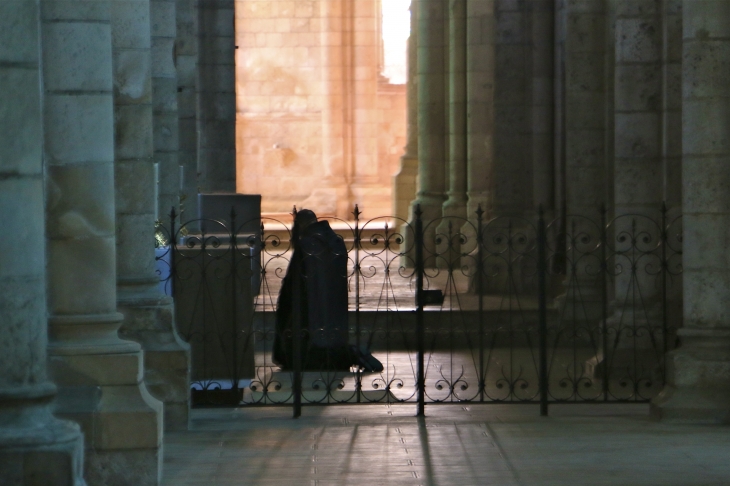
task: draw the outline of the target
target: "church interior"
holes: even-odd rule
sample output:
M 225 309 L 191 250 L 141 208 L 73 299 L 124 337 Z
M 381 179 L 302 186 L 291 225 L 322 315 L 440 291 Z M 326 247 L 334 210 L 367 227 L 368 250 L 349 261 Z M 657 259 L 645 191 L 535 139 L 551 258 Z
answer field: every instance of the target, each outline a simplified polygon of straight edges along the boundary
M 730 12 L 729 0 L 5 0 L 0 2 L 0 192 L 5 247 L 0 254 L 0 485 L 58 485 L 329 484 L 644 484 L 729 484 L 730 440 L 730 257 L 725 256 L 730 238 Z M 564 223 L 548 244 L 548 302 L 539 304 L 550 324 L 561 306 L 591 304 L 598 314 L 591 325 L 607 339 L 610 320 L 642 313 L 670 323 L 672 334 L 662 334 L 660 389 L 644 399 L 551 404 L 551 416 L 539 417 L 537 394 L 522 404 L 460 402 L 458 386 L 463 374 L 448 382 L 449 403 L 417 410 L 414 402 L 360 404 L 381 392 L 377 384 L 350 403 L 306 407 L 297 421 L 288 407 L 199 407 L 190 396 L 201 347 L 179 328 L 194 301 L 171 295 L 160 282 L 160 254 L 153 244 L 161 226 L 171 233 L 163 239 L 186 259 L 203 227 L 186 221 L 205 218 L 206 196 L 248 195 L 255 207 L 251 240 L 275 248 L 288 238 L 292 208 L 309 208 L 339 231 L 356 226 L 354 242 L 413 244 L 408 235 L 390 240 L 388 230 L 426 227 L 424 249 L 438 255 L 439 233 L 460 233 L 444 289 L 456 268 L 468 275 L 458 282 L 461 316 L 478 311 L 499 293 L 468 272 L 484 260 L 467 242 L 483 243 L 482 224 L 506 231 L 499 221 L 528 221 L 517 233 L 536 227 L 536 245 L 553 237 L 551 222 Z M 634 249 L 658 240 L 641 277 L 607 279 L 607 263 L 570 265 L 570 252 L 589 238 L 566 243 L 574 221 L 589 221 L 601 233 L 591 256 L 604 250 L 609 237 Z M 286 268 L 261 266 L 250 252 L 245 294 L 252 307 L 277 294 L 255 290 Z M 350 310 L 370 305 L 359 283 L 367 268 L 354 258 Z M 605 352 L 580 357 L 582 373 L 609 373 Z M 395 270 L 423 272 L 423 258 L 396 251 Z M 647 307 L 620 306 L 618 296 L 636 287 Z M 380 219 L 372 233 L 359 233 L 359 222 Z M 269 233 L 262 220 L 283 222 L 279 233 Z M 246 394 L 256 379 L 252 350 Z M 589 293 L 577 297 L 568 290 L 573 280 Z M 401 285 L 412 302 L 414 278 Z M 520 379 L 514 378 L 507 388 L 519 394 Z M 419 385 L 441 387 L 437 378 Z M 535 290 L 525 283 L 517 293 Z

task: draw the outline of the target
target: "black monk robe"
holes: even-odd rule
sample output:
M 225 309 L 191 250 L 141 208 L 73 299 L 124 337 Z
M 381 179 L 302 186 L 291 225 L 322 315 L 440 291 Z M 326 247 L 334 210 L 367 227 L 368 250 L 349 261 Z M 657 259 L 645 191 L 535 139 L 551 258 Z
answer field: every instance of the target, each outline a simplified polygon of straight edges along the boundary
M 294 360 L 292 338 L 295 327 L 294 319 L 298 319 L 301 331 L 301 353 L 304 370 L 336 370 L 347 371 L 357 360 L 348 344 L 347 250 L 343 241 L 331 228 L 327 221 L 317 221 L 313 211 L 302 210 L 297 213 L 292 236 L 294 250 L 279 294 L 273 360 L 285 369 L 292 369 Z

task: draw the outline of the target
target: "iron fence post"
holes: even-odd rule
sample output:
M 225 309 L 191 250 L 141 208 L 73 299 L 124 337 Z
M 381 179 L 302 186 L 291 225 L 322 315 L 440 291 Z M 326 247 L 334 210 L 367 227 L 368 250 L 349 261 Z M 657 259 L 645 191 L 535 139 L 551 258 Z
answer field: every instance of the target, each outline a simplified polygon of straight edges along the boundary
M 539 357 L 540 361 L 539 365 L 540 401 L 540 416 L 548 416 L 548 384 L 547 361 L 547 313 L 546 280 L 547 259 L 546 256 L 546 232 L 543 206 L 540 204 L 538 215 L 538 265 L 539 319 Z
M 294 364 L 293 371 L 293 418 L 301 417 L 302 397 L 302 356 L 301 341 L 302 337 L 301 320 L 301 313 L 302 311 L 300 298 L 294 298 L 292 312 L 292 351 Z M 296 250 L 297 242 L 293 240 L 298 236 L 292 230 L 292 264 L 301 266 L 296 270 L 300 273 L 303 269 L 300 261 L 295 261 L 293 257 Z M 297 296 L 301 296 L 301 280 L 300 275 L 293 279 L 293 295 Z M 297 212 L 295 206 L 293 216 L 295 222 Z
M 601 264 L 601 289 L 602 321 L 601 325 L 603 373 L 603 380 L 602 389 L 604 397 L 604 401 L 608 401 L 609 395 L 609 382 L 610 372 L 608 364 L 608 330 L 607 326 L 608 314 L 608 290 L 607 281 L 608 277 L 607 244 L 607 228 L 606 224 L 607 216 L 607 210 L 604 202 L 601 207 L 600 212 Z
M 238 347 L 237 314 L 236 271 L 236 225 L 235 227 L 236 214 L 234 206 L 232 205 L 230 215 L 229 240 L 229 249 L 231 252 L 231 264 L 230 268 L 231 286 L 231 315 L 232 337 L 232 373 L 233 381 L 232 392 L 236 397 L 238 394 L 239 379 L 238 370 Z
M 667 211 L 666 202 L 662 202 L 661 215 L 661 242 L 662 276 L 662 325 L 663 357 L 662 378 L 663 384 L 666 383 L 667 356 L 668 350 L 668 330 L 667 307 L 668 292 L 667 291 L 667 277 L 668 265 L 666 247 L 668 242 Z
M 424 270 L 423 251 L 424 242 L 422 212 L 419 203 L 415 209 L 415 253 L 416 275 L 416 320 L 417 354 L 417 416 L 425 416 L 425 381 L 424 358 L 425 349 L 423 295 L 423 278 Z
M 479 331 L 478 343 L 479 349 L 479 375 L 478 373 L 480 402 L 484 402 L 485 394 L 486 378 L 484 364 L 484 324 L 483 301 L 483 252 L 482 219 L 484 212 L 479 204 L 476 212 L 477 216 L 477 263 L 476 267 L 477 271 L 478 311 Z
M 353 213 L 355 218 L 354 239 L 354 248 L 355 252 L 354 265 L 355 291 L 355 321 L 356 343 L 356 349 L 358 353 L 360 352 L 361 340 L 360 331 L 361 333 L 360 312 L 360 262 L 359 258 L 360 240 L 359 217 L 360 213 L 358 205 L 356 203 Z M 361 403 L 362 377 L 362 371 L 358 365 L 356 375 L 356 402 Z

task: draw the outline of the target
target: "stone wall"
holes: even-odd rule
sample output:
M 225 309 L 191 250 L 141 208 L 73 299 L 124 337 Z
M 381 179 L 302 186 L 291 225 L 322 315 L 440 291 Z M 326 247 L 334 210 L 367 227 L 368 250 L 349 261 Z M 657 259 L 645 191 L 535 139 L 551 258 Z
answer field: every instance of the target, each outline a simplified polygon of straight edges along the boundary
M 310 207 L 318 213 L 347 217 L 356 202 L 371 216 L 390 213 L 390 177 L 396 172 L 405 138 L 405 86 L 390 85 L 380 78 L 377 2 L 371 0 L 356 2 L 354 7 L 345 2 L 242 0 L 236 2 L 236 42 L 238 46 L 236 75 L 237 129 L 237 192 L 263 194 L 262 211 L 267 212 L 290 212 L 293 205 Z

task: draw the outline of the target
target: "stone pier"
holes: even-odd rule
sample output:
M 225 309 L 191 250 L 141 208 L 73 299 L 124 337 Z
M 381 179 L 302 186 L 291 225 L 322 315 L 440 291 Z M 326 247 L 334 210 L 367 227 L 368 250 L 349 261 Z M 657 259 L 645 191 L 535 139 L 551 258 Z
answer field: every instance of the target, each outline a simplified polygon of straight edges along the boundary
M 444 164 L 447 159 L 446 119 L 446 84 L 447 26 L 447 4 L 441 0 L 421 0 L 419 4 L 418 23 L 417 67 L 418 71 L 418 152 L 419 156 L 418 187 L 416 198 L 411 204 L 411 219 L 415 206 L 420 205 L 426 230 L 425 241 L 432 240 L 436 227 L 427 223 L 442 216 L 442 207 L 445 197 L 445 181 Z
M 43 129 L 40 65 L 39 3 L 33 0 L 11 0 L 0 3 L 0 90 L 3 94 L 0 122 L 0 210 L 7 235 L 0 257 L 0 391 L 0 485 L 37 485 L 84 486 L 83 471 L 83 440 L 78 424 L 54 418 L 51 404 L 57 389 L 47 376 L 46 245 L 44 224 Z M 60 31 L 66 26 L 57 25 Z
M 235 23 L 234 0 L 205 0 L 197 2 L 198 20 L 197 97 L 198 169 L 200 192 L 235 192 L 236 184 L 236 150 L 235 141 L 236 135 L 235 60 Z M 195 192 L 187 197 L 195 197 Z M 190 214 L 191 219 L 198 216 Z
M 730 264 L 727 257 L 727 241 L 730 224 L 730 194 L 726 188 L 730 179 L 730 41 L 730 3 L 723 0 L 684 0 L 683 5 L 683 56 L 682 79 L 683 94 L 682 165 L 684 230 L 683 277 L 684 301 L 684 324 L 679 331 L 680 347 L 671 353 L 666 387 L 652 403 L 653 412 L 664 420 L 711 423 L 730 423 L 730 322 L 726 309 L 730 298 Z
M 161 478 L 162 404 L 150 395 L 143 382 L 143 356 L 139 344 L 118 338 L 118 332 L 124 316 L 117 312 L 116 277 L 116 236 L 114 193 L 114 113 L 111 15 L 117 8 L 140 2 L 111 2 L 99 0 L 92 3 L 43 0 L 42 5 L 42 38 L 44 93 L 46 208 L 48 253 L 49 367 L 60 388 L 56 410 L 59 415 L 78 421 L 86 439 L 85 475 L 89 484 L 120 485 L 156 485 Z M 132 19 L 123 36 L 138 33 Z M 127 59 L 118 59 L 117 73 Z
M 467 217 L 474 222 L 476 210 L 480 207 L 485 211 L 489 208 L 494 159 L 494 99 L 495 65 L 495 29 L 494 0 L 485 0 L 478 2 L 467 2 L 467 58 L 466 63 L 467 101 Z
M 410 34 L 408 42 L 407 60 L 408 64 L 407 79 L 407 140 L 403 155 L 401 156 L 399 172 L 393 178 L 393 207 L 392 214 L 406 221 L 410 219 L 409 208 L 410 202 L 414 199 L 416 192 L 416 183 L 418 171 L 418 125 L 417 50 L 418 1 L 412 1 L 410 8 L 411 15 Z
M 145 383 L 151 394 L 164 403 L 166 429 L 171 430 L 187 429 L 189 402 L 189 354 L 187 344 L 181 341 L 175 329 L 173 300 L 159 291 L 159 276 L 155 273 L 154 228 L 156 202 L 153 158 L 155 145 L 173 153 L 177 140 L 165 122 L 176 121 L 176 115 L 153 117 L 152 44 L 149 0 L 131 0 L 113 2 L 111 25 L 114 66 L 116 218 L 117 242 L 117 295 L 118 309 L 124 316 L 120 336 L 141 343 L 144 350 Z M 158 39 L 154 59 L 157 73 L 166 67 L 168 73 L 173 70 L 171 41 L 162 42 Z M 171 2 L 167 2 L 166 16 L 155 6 L 157 29 L 164 22 L 171 23 L 174 13 L 170 11 Z M 163 84 L 167 87 L 174 86 L 174 80 Z M 158 95 L 163 88 L 157 81 Z

